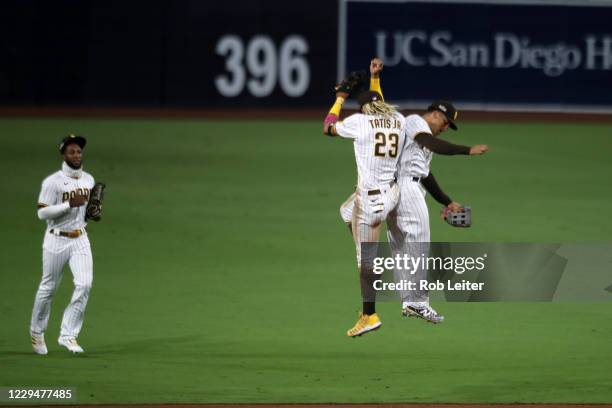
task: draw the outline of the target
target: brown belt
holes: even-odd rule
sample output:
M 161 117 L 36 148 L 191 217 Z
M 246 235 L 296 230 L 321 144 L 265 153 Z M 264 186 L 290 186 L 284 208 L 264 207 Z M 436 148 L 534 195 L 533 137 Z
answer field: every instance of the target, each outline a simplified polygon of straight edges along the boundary
M 381 194 L 381 190 L 380 189 L 377 189 L 373 190 L 369 190 L 367 193 L 368 196 L 374 195 Z M 395 182 L 391 182 L 390 184 L 389 182 L 389 186 L 392 187 Z
M 67 231 L 68 232 L 63 231 L 59 231 L 52 229 L 49 232 L 54 235 L 70 238 L 77 238 L 83 234 L 83 230 L 79 230 Z

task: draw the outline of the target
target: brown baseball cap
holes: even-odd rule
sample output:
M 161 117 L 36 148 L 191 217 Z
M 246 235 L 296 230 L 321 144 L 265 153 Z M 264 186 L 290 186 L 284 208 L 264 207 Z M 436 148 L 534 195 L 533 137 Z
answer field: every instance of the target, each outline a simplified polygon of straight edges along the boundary
M 85 138 L 83 136 L 71 134 L 63 138 L 59 146 L 60 153 L 64 153 L 65 148 L 70 144 L 75 144 L 79 145 L 83 150 L 87 142 Z
M 441 100 L 437 100 L 430 105 L 427 110 L 430 111 L 439 111 L 443 113 L 446 117 L 449 122 L 449 127 L 454 130 L 457 130 L 458 128 L 455 122 L 458 116 L 458 112 L 451 102 Z

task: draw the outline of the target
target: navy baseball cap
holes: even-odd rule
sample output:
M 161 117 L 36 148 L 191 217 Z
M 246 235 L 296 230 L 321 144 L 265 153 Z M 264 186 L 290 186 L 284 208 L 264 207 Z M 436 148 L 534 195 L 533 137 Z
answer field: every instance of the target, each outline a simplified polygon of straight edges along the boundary
M 457 130 L 458 128 L 455 122 L 458 116 L 458 113 L 455 107 L 448 101 L 439 100 L 434 102 L 426 109 L 429 111 L 438 111 L 444 114 L 449 122 L 449 127 L 454 130 Z
M 86 145 L 87 141 L 86 140 L 83 136 L 71 134 L 63 138 L 59 146 L 60 153 L 64 153 L 65 148 L 69 145 L 74 143 L 75 144 L 79 145 L 83 150 Z

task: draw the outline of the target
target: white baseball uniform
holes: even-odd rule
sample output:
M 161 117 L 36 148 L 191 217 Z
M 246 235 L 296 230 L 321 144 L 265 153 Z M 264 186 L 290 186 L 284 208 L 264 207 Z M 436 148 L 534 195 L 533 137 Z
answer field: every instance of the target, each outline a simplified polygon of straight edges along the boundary
M 426 189 L 421 185 L 420 180 L 428 176 L 430 171 L 430 165 L 433 154 L 429 149 L 420 146 L 414 139 L 416 135 L 424 133 L 432 134 L 430 127 L 421 116 L 414 114 L 406 117 L 406 144 L 401 156 L 398 171 L 398 183 L 400 187 L 400 201 L 396 209 L 389 214 L 387 236 L 394 256 L 398 253 L 407 253 L 413 257 L 428 256 L 430 237 L 430 230 L 428 209 L 425 201 Z M 402 302 L 407 302 L 416 306 L 423 306 L 429 303 L 428 292 L 416 290 L 401 292 Z M 420 268 L 413 275 L 406 271 L 395 270 L 395 280 L 419 281 L 428 277 L 426 268 Z
M 94 178 L 84 171 L 71 169 L 64 161 L 61 170 L 50 175 L 43 182 L 38 201 L 38 217 L 47 222 L 43 244 L 43 264 L 42 279 L 36 294 L 32 315 L 30 329 L 31 334 L 41 334 L 45 332 L 48 323 L 52 298 L 61 281 L 64 266 L 68 263 L 73 276 L 74 290 L 71 300 L 64 312 L 59 337 L 68 338 L 77 338 L 81 329 L 86 306 L 93 279 L 93 265 L 91 248 L 86 229 L 85 213 L 86 205 L 70 209 L 69 199 L 78 193 L 82 193 L 88 197 L 94 185 Z M 72 238 L 60 235 L 64 233 L 71 233 L 79 237 Z
M 361 269 L 362 259 L 361 242 L 378 242 L 380 225 L 382 221 L 386 219 L 390 211 L 395 208 L 399 199 L 399 190 L 395 180 L 399 156 L 404 146 L 405 132 L 405 119 L 401 114 L 396 113 L 386 117 L 367 115 L 360 113 L 356 113 L 335 124 L 336 132 L 339 136 L 353 140 L 358 176 L 357 188 L 354 194 L 354 207 L 351 213 L 352 229 L 356 247 L 357 266 Z M 373 254 L 367 254 L 368 259 Z

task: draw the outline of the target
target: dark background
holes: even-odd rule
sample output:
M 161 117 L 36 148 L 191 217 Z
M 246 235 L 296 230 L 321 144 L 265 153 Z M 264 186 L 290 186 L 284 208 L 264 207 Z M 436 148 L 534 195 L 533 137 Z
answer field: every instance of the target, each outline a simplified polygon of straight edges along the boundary
M 205 106 L 247 106 L 312 105 L 329 96 L 336 76 L 337 4 L 319 0 L 306 2 L 256 1 L 213 2 L 192 0 L 112 1 L 65 1 L 55 2 L 24 0 L 5 3 L 0 20 L 0 104 L 15 106 L 26 105 L 180 107 Z M 278 51 L 279 43 L 289 35 L 300 35 L 308 41 L 309 50 L 306 56 L 310 68 L 311 84 L 304 94 L 296 98 L 286 96 L 277 84 L 269 98 L 254 98 L 246 89 L 234 98 L 223 97 L 215 88 L 214 77 L 224 73 L 225 58 L 214 53 L 217 41 L 226 34 L 237 34 L 245 44 L 256 34 L 265 34 L 273 40 Z
M 611 35 L 612 7 L 583 7 L 409 2 L 405 3 L 349 2 L 328 1 L 290 2 L 275 0 L 212 2 L 197 0 L 107 1 L 46 1 L 25 0 L 4 2 L 0 20 L 0 107 L 101 107 L 184 108 L 319 107 L 331 102 L 331 88 L 338 76 L 338 29 L 339 4 L 346 4 L 348 18 L 347 31 L 346 70 L 365 69 L 369 60 L 376 52 L 374 37 L 377 31 L 442 30 L 452 32 L 454 42 L 490 42 L 494 32 L 507 32 L 531 37 L 532 43 L 553 44 L 560 42 L 583 44 L 586 34 Z M 594 106 L 605 110 L 612 105 L 612 71 L 575 69 L 557 77 L 546 77 L 541 70 L 515 68 L 507 69 L 452 67 L 414 67 L 401 63 L 385 70 L 383 85 L 385 96 L 394 102 L 425 101 L 439 97 L 483 107 L 493 104 L 504 106 Z M 299 36 L 307 42 L 309 48 L 302 58 L 307 62 L 310 78 L 305 92 L 291 96 L 284 92 L 277 76 L 272 91 L 257 98 L 245 85 L 240 92 L 229 97 L 222 95 L 215 85 L 215 78 L 222 76 L 233 77 L 226 69 L 226 57 L 218 54 L 214 47 L 227 35 L 236 36 L 245 46 L 241 62 L 244 68 L 248 43 L 256 36 L 266 36 L 273 43 L 279 67 L 281 45 L 290 36 Z M 255 77 L 245 68 L 247 82 Z

